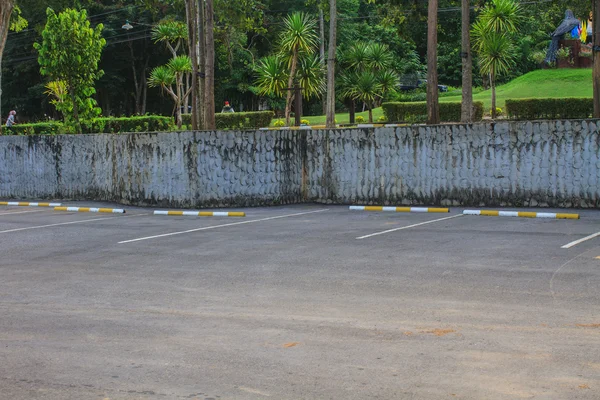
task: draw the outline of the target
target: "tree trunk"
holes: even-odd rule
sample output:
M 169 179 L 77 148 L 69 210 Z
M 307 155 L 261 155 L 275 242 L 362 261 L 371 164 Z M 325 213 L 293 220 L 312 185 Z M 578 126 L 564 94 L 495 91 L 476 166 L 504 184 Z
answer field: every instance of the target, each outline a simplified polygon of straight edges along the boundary
M 428 124 L 439 124 L 440 120 L 439 112 L 438 93 L 437 55 L 437 39 L 438 7 L 438 0 L 429 0 L 428 9 L 428 31 L 427 52 L 428 68 L 427 75 L 428 79 L 427 86 L 427 96 Z
M 496 118 L 496 95 L 495 78 L 493 70 L 490 76 L 490 81 L 492 97 L 491 108 L 492 108 L 491 113 L 492 120 Z
M 372 124 L 373 122 L 373 120 L 372 107 L 370 103 L 368 104 L 367 105 L 368 109 L 369 123 Z
M 350 124 L 354 124 L 355 122 L 355 101 L 353 98 L 350 102 L 349 111 L 349 122 Z
M 472 59 L 470 39 L 470 0 L 462 0 L 462 55 L 462 95 L 461 118 L 461 122 L 466 123 L 472 123 L 473 106 L 472 85 Z
M 214 50 L 214 17 L 213 0 L 205 0 L 205 7 L 206 48 L 205 71 L 206 76 L 205 89 L 205 99 L 206 115 L 205 119 L 206 129 L 212 130 L 216 129 L 215 112 L 214 85 L 214 59 L 215 55 Z
M 71 86 L 73 85 L 69 84 L 69 91 L 71 99 L 73 106 L 73 115 L 75 126 L 76 132 L 78 134 L 82 134 L 80 122 L 79 121 L 78 108 L 76 100 L 75 89 Z
M 593 1 L 593 7 L 594 5 L 593 14 L 593 46 L 596 50 L 593 51 L 593 82 L 594 104 L 594 112 L 593 114 L 594 118 L 600 118 L 600 49 L 597 47 L 600 46 L 600 5 L 598 5 L 598 1 Z
M 2 91 L 1 87 L 2 79 L 2 59 L 3 53 L 5 46 L 10 25 L 10 19 L 14 6 L 14 0 L 3 0 L 0 4 L 0 134 L 2 133 L 3 125 L 2 121 L 1 100 L 1 95 Z
M 183 98 L 182 100 L 183 92 L 182 94 L 183 78 L 183 74 L 179 73 L 178 74 L 176 80 L 177 99 L 176 104 L 176 122 L 178 129 L 181 129 L 182 125 L 182 115 L 181 117 L 182 112 Z
M 142 98 L 141 111 L 141 115 L 143 115 L 146 113 L 147 95 L 147 80 L 144 74 L 142 93 Z
M 198 130 L 197 109 L 197 93 L 198 77 L 197 48 L 196 8 L 196 0 L 186 0 L 186 15 L 188 30 L 189 56 L 192 62 L 192 72 L 191 83 L 192 87 L 191 98 L 192 107 L 191 114 L 191 130 Z
M 325 42 L 324 23 L 324 19 L 323 10 L 319 8 L 319 17 L 320 39 L 320 47 L 319 47 L 321 63 L 324 69 L 326 68 L 325 51 Z M 322 103 L 323 111 L 323 115 L 326 115 L 327 111 L 327 104 L 325 99 Z
M 294 80 L 297 66 L 297 61 L 298 55 L 295 49 L 292 55 L 292 62 L 290 70 L 290 75 L 288 81 L 288 86 L 287 90 L 285 112 L 286 126 L 290 126 L 290 118 L 293 95 Z
M 330 24 L 328 50 L 327 71 L 327 93 L 326 100 L 327 98 L 326 127 L 329 128 L 336 128 L 335 119 L 335 66 L 337 35 L 337 13 L 336 0 L 330 0 Z
M 196 17 L 198 37 L 197 57 L 199 69 L 198 74 L 198 85 L 196 86 L 197 94 L 197 111 L 198 129 L 202 130 L 206 128 L 205 121 L 206 123 L 206 110 L 204 98 L 205 88 L 205 64 L 206 54 L 205 31 L 204 17 L 205 13 L 204 0 L 199 0 L 196 4 Z

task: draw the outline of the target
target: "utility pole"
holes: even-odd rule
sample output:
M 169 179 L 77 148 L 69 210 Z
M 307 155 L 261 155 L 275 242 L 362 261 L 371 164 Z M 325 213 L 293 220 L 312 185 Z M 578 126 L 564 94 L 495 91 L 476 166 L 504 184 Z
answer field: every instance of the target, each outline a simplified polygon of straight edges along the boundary
M 472 121 L 473 106 L 472 87 L 472 59 L 470 39 L 470 0 L 462 0 L 462 50 L 461 54 L 462 62 L 462 94 L 461 117 L 461 123 L 471 123 Z
M 438 13 L 438 0 L 429 0 L 428 7 L 428 28 L 427 51 L 427 59 L 428 63 L 427 74 L 427 107 L 428 115 L 427 124 L 439 124 L 440 120 L 439 111 L 438 86 L 437 61 L 437 35 Z
M 594 109 L 593 118 L 600 118 L 600 25 L 600 7 L 597 0 L 593 0 L 593 43 L 592 41 L 593 48 L 593 82 L 594 104 Z

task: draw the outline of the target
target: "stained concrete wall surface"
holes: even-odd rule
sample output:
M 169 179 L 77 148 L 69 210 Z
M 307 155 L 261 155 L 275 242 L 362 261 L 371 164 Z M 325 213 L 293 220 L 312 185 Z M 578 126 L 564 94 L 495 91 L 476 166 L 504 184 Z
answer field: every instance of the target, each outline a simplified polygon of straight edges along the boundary
M 375 204 L 434 205 L 599 207 L 600 203 L 600 120 L 567 121 L 514 122 L 362 129 L 297 131 L 191 132 L 106 135 L 0 137 L 0 197 L 15 198 L 98 199 L 131 204 L 182 207 L 249 206 L 306 202 Z

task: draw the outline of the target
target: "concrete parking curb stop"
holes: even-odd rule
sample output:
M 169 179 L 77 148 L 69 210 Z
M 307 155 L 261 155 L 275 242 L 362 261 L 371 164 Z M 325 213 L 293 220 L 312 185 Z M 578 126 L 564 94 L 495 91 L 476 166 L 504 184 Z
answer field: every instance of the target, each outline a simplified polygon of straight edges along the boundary
M 85 212 L 108 213 L 122 213 L 122 214 L 126 213 L 126 211 L 122 209 L 104 208 L 100 208 L 78 207 L 56 207 L 55 206 L 54 211 L 64 211 L 81 212 Z
M 418 207 L 399 207 L 377 206 L 350 206 L 348 209 L 358 211 L 378 211 L 401 212 L 424 213 L 448 213 L 450 209 L 446 208 L 440 208 Z
M 158 210 L 153 213 L 155 215 L 184 216 L 195 216 L 208 217 L 212 216 L 217 217 L 245 217 L 245 212 L 210 212 L 188 211 L 166 211 Z
M 28 202 L 0 202 L 0 205 L 9 206 L 22 206 L 43 207 L 54 207 L 61 206 L 61 203 L 48 203 Z
M 551 213 L 529 212 L 506 211 L 490 210 L 464 210 L 462 215 L 471 215 L 490 216 L 511 217 L 534 218 L 564 219 L 578 219 L 580 218 L 579 214 L 561 213 Z

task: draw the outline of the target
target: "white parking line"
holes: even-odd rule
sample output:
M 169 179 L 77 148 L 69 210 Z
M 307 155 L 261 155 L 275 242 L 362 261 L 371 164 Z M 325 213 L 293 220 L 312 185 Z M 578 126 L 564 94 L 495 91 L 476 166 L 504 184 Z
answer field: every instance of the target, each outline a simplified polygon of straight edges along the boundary
M 117 244 L 122 244 L 146 240 L 177 235 L 207 230 L 230 226 L 246 224 L 265 221 L 304 215 L 326 211 L 329 209 L 322 209 L 320 210 L 283 215 L 272 217 L 264 218 L 232 223 L 211 226 L 169 233 L 145 237 L 127 240 L 119 242 Z
M 96 221 L 113 219 L 120 218 L 120 219 L 124 218 L 128 218 L 140 216 L 149 215 L 150 214 L 136 214 L 138 215 L 122 216 L 118 217 L 96 218 L 85 220 L 76 221 L 60 223 L 37 226 L 18 228 L 8 230 L 0 231 L 0 234 L 27 230 L 58 226 L 65 225 L 76 224 Z
M 563 246 L 561 246 L 561 248 L 566 249 L 570 248 L 588 240 L 592 239 L 596 237 L 600 236 L 600 232 L 598 232 L 585 237 L 574 241 L 567 244 Z
M 393 232 L 407 229 L 419 226 L 433 223 L 451 219 L 454 218 L 461 217 L 462 215 L 463 214 L 460 214 L 449 217 L 447 217 L 433 220 L 419 223 L 407 226 L 392 229 L 363 236 L 355 238 L 358 240 L 364 239 L 375 236 Z
M 0 213 L 0 215 L 10 215 L 15 214 L 30 213 L 43 212 L 47 210 L 32 210 L 30 211 L 20 211 L 12 212 Z

